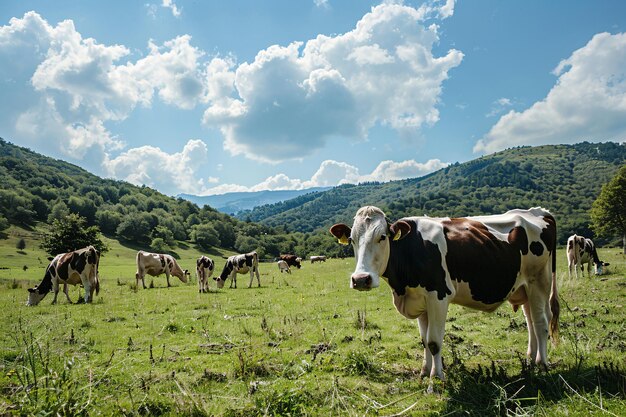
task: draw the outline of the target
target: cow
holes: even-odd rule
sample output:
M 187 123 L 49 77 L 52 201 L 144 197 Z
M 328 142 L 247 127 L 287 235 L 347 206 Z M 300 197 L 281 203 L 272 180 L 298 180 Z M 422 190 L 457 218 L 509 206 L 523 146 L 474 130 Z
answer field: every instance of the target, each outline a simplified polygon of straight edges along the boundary
M 301 258 L 300 258 L 295 255 L 285 254 L 280 254 L 279 259 L 284 261 L 290 266 L 296 266 L 299 270 L 301 267 Z
M 171 286 L 169 279 L 171 275 L 178 277 L 183 283 L 188 283 L 189 270 L 182 270 L 176 261 L 171 255 L 165 254 L 152 253 L 143 251 L 138 251 L 136 257 L 137 272 L 136 273 L 136 284 L 139 285 L 139 280 L 141 280 L 144 289 L 146 289 L 145 280 L 145 275 L 158 276 L 164 273 L 166 273 L 167 287 Z
M 29 306 L 37 305 L 50 291 L 54 291 L 54 298 L 51 304 L 56 304 L 59 290 L 59 283 L 64 283 L 64 292 L 69 303 L 72 303 L 68 293 L 68 284 L 74 285 L 81 284 L 85 290 L 84 302 L 89 303 L 93 301 L 93 293 L 99 294 L 100 287 L 98 270 L 99 266 L 100 253 L 94 246 L 89 246 L 82 249 L 66 253 L 56 255 L 51 261 L 47 268 L 43 279 L 37 286 L 28 289 L 29 293 L 27 304 Z
M 592 240 L 575 234 L 568 238 L 567 243 L 568 276 L 571 278 L 573 268 L 574 270 L 576 278 L 578 278 L 578 269 L 579 267 L 584 277 L 584 264 L 587 264 L 588 277 L 591 277 L 591 268 L 593 263 L 595 270 L 595 275 L 601 275 L 607 273 L 607 269 L 605 267 L 611 264 L 599 260 L 595 246 Z
M 214 261 L 206 256 L 202 255 L 201 257 L 197 259 L 196 266 L 196 275 L 198 280 L 199 290 L 200 293 L 205 293 L 209 291 L 208 278 L 213 274 L 214 270 Z
M 258 285 L 260 288 L 260 280 L 258 266 L 258 255 L 255 251 L 249 253 L 230 256 L 227 260 L 221 273 L 218 277 L 213 278 L 216 282 L 218 288 L 223 288 L 225 282 L 229 277 L 232 278 L 230 288 L 236 288 L 236 275 L 241 274 L 250 273 L 250 282 L 248 288 L 250 288 L 252 284 L 254 275 L 256 274 Z
M 329 231 L 344 244 L 352 244 L 355 253 L 356 267 L 350 278 L 350 288 L 365 291 L 377 288 L 382 276 L 391 288 L 394 305 L 399 313 L 409 319 L 417 319 L 424 350 L 424 359 L 420 376 L 444 379 L 441 354 L 447 313 L 450 302 L 490 313 L 508 299 L 516 312 L 521 304 L 526 319 L 529 339 L 527 353 L 530 359 L 546 369 L 548 364 L 547 351 L 548 334 L 552 336 L 553 343 L 557 343 L 559 310 L 556 280 L 556 220 L 547 210 L 537 207 L 526 210 L 516 209 L 499 215 L 455 218 L 405 217 L 390 225 L 383 211 L 376 207 L 366 206 L 357 211 L 352 228 L 344 224 L 334 224 Z
M 325 262 L 326 260 L 326 256 L 310 256 L 310 260 L 311 264 L 312 264 L 316 262 Z
M 279 260 L 277 263 L 279 269 L 281 273 L 285 272 L 291 274 L 291 271 L 287 262 L 283 260 Z

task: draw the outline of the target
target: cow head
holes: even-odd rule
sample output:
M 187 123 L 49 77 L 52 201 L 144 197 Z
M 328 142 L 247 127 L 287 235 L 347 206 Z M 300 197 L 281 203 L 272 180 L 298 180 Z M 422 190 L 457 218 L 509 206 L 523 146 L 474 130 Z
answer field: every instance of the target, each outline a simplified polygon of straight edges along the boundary
M 595 265 L 595 274 L 598 275 L 604 275 L 609 274 L 608 268 L 607 267 L 611 264 L 601 261 L 598 263 L 594 263 Z
M 40 293 L 38 286 L 36 286 L 32 288 L 28 288 L 29 294 L 26 306 L 34 306 L 38 304 L 47 294 L 47 292 Z
M 350 288 L 361 290 L 369 290 L 380 286 L 380 277 L 386 270 L 390 254 L 390 241 L 404 238 L 411 230 L 411 226 L 406 222 L 401 220 L 389 225 L 384 213 L 378 207 L 366 206 L 357 211 L 352 228 L 344 224 L 335 224 L 330 229 L 330 233 L 334 236 L 343 244 L 352 244 L 356 260 L 356 269 L 351 275 Z
M 183 269 L 182 277 L 181 275 L 180 280 L 184 283 L 188 283 L 190 275 L 191 275 L 189 271 L 190 270 L 185 269 L 184 271 Z
M 221 279 L 223 278 L 220 276 L 218 277 L 213 277 L 213 278 L 216 282 L 217 289 L 218 288 L 223 288 L 225 283 L 225 279 Z

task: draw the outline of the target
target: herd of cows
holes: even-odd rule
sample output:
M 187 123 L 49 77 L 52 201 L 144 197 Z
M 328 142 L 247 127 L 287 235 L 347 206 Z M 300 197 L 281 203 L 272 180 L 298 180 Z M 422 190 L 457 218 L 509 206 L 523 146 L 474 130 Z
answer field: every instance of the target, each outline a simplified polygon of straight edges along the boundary
M 36 286 L 28 289 L 29 293 L 27 305 L 32 306 L 37 305 L 50 291 L 54 292 L 53 304 L 56 304 L 60 284 L 63 284 L 64 292 L 68 301 L 72 302 L 68 293 L 68 285 L 76 285 L 81 284 L 85 290 L 84 302 L 92 302 L 94 290 L 98 295 L 100 284 L 98 271 L 99 267 L 100 253 L 95 247 L 89 246 L 85 248 L 55 256 L 47 267 L 43 280 Z M 178 277 L 183 283 L 188 283 L 189 271 L 181 268 L 174 257 L 168 254 L 151 253 L 144 251 L 138 251 L 136 258 L 137 270 L 135 275 L 137 288 L 141 280 L 142 287 L 146 290 L 145 275 L 156 276 L 165 274 L 168 288 L 171 286 L 170 276 Z M 250 289 L 255 275 L 260 288 L 259 259 L 255 251 L 248 253 L 235 255 L 228 257 L 221 274 L 214 278 L 217 288 L 223 288 L 227 278 L 231 279 L 230 288 L 237 287 L 237 274 L 250 274 Z M 209 291 L 208 279 L 212 276 L 216 265 L 211 258 L 203 255 L 196 262 L 196 274 L 200 293 L 205 293 Z M 290 266 L 301 268 L 302 258 L 292 255 L 280 255 L 277 264 L 280 272 L 291 273 Z M 326 256 L 310 256 L 311 263 L 326 262 Z
M 443 378 L 441 351 L 448 308 L 451 303 L 488 312 L 493 311 L 507 300 L 516 312 L 521 307 L 527 323 L 528 335 L 527 356 L 538 365 L 547 369 L 547 343 L 550 336 L 555 344 L 558 339 L 559 305 L 556 280 L 556 250 L 557 244 L 556 221 L 552 214 L 543 208 L 517 209 L 499 215 L 453 218 L 407 217 L 390 224 L 382 209 L 367 205 L 357 211 L 352 225 L 334 224 L 329 231 L 339 242 L 353 247 L 356 265 L 349 281 L 350 288 L 365 291 L 377 288 L 382 277 L 391 287 L 394 306 L 400 314 L 410 319 L 417 319 L 424 349 L 423 376 Z M 55 304 L 61 282 L 69 302 L 67 284 L 83 284 L 85 291 L 84 302 L 91 302 L 99 290 L 99 252 L 92 246 L 72 252 L 58 255 L 50 263 L 40 284 L 29 290 L 28 305 L 37 305 L 49 291 L 53 291 Z M 169 287 L 171 274 L 186 284 L 190 273 L 181 269 L 173 256 L 139 251 L 136 257 L 137 265 L 136 282 L 145 288 L 144 275 L 156 276 L 165 273 Z M 573 234 L 567 241 L 568 274 L 583 272 L 585 263 L 590 277 L 592 263 L 597 274 L 607 273 L 608 263 L 600 262 L 593 241 Z M 236 275 L 250 273 L 250 288 L 255 275 L 260 284 L 257 252 L 229 256 L 220 275 L 213 278 L 218 288 L 223 288 L 227 278 L 231 279 L 230 287 L 236 288 Z M 208 292 L 208 281 L 215 268 L 215 262 L 203 255 L 196 261 L 199 292 Z M 277 263 L 280 272 L 290 273 L 290 266 L 300 268 L 302 259 L 294 255 L 282 255 Z M 311 256 L 311 263 L 326 261 L 324 256 Z

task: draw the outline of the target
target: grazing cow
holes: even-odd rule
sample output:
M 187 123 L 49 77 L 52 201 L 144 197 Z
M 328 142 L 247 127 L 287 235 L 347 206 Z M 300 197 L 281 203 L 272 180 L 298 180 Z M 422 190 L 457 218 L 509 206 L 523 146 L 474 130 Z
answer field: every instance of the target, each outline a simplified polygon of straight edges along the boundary
M 158 276 L 164 273 L 166 274 L 167 286 L 171 286 L 169 279 L 171 275 L 178 277 L 183 283 L 188 283 L 189 270 L 182 270 L 176 261 L 171 255 L 165 254 L 150 253 L 143 251 L 138 251 L 136 258 L 137 269 L 136 276 L 137 287 L 140 279 L 145 290 L 146 288 L 144 276 L 147 274 L 153 276 Z
M 595 275 L 601 275 L 607 273 L 606 266 L 611 264 L 599 260 L 595 246 L 595 245 L 591 239 L 576 235 L 573 235 L 568 238 L 567 245 L 568 273 L 571 279 L 572 270 L 573 268 L 577 279 L 578 277 L 578 269 L 579 267 L 584 277 L 584 264 L 587 264 L 588 277 L 591 277 L 591 269 L 592 263 L 595 267 Z
M 248 288 L 251 287 L 254 275 L 255 273 L 258 283 L 259 288 L 260 286 L 260 280 L 258 266 L 258 255 L 255 251 L 249 253 L 230 256 L 227 260 L 222 272 L 220 276 L 212 278 L 216 281 L 218 288 L 223 288 L 225 282 L 229 277 L 232 278 L 230 288 L 236 288 L 236 274 L 244 274 L 250 272 L 250 282 Z
M 326 260 L 326 256 L 310 256 L 310 260 L 312 264 L 316 262 L 325 262 Z
M 213 274 L 214 268 L 214 261 L 204 255 L 197 259 L 197 264 L 196 273 L 198 281 L 199 289 L 200 293 L 204 292 L 205 293 L 209 291 L 208 278 Z
M 279 260 L 277 263 L 279 269 L 281 273 L 285 272 L 291 274 L 291 271 L 287 262 L 283 260 Z
M 366 206 L 357 211 L 352 228 L 344 224 L 335 224 L 329 231 L 344 244 L 352 244 L 356 260 L 356 267 L 350 278 L 350 287 L 359 290 L 368 290 L 378 287 L 381 275 L 392 289 L 393 302 L 399 313 L 410 319 L 417 318 L 424 350 L 424 360 L 421 374 L 443 379 L 441 353 L 447 312 L 450 302 L 490 313 L 507 300 L 513 305 L 515 312 L 521 304 L 526 318 L 529 339 L 527 355 L 545 369 L 548 363 L 547 352 L 548 332 L 556 344 L 559 312 L 556 282 L 556 223 L 554 217 L 545 209 L 512 210 L 500 215 L 459 218 L 408 217 L 389 224 L 384 214 L 378 207 Z
M 296 266 L 299 270 L 301 267 L 301 258 L 300 258 L 295 255 L 285 254 L 280 254 L 279 259 L 284 261 L 290 266 Z
M 50 291 L 54 291 L 54 298 L 52 304 L 56 304 L 60 281 L 64 284 L 64 292 L 69 303 L 72 303 L 68 293 L 68 284 L 75 285 L 82 284 L 85 290 L 84 302 L 88 303 L 93 301 L 94 289 L 97 295 L 100 289 L 98 272 L 100 252 L 91 245 L 82 249 L 58 255 L 54 257 L 47 268 L 43 279 L 40 284 L 32 288 L 28 289 L 29 295 L 27 305 L 32 306 L 37 305 Z

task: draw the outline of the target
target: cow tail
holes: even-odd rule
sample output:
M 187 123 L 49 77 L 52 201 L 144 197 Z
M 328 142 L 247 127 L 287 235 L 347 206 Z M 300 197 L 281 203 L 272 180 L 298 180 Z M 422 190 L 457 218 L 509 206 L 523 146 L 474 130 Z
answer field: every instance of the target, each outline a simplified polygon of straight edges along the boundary
M 550 308 L 552 315 L 549 332 L 552 342 L 555 347 L 559 342 L 559 326 L 560 304 L 559 304 L 557 287 L 556 276 L 556 222 L 553 218 L 555 235 L 552 250 L 552 266 L 551 264 L 552 274 L 551 291 L 549 300 Z
M 99 262 L 100 256 L 97 256 L 96 267 L 96 271 L 95 276 L 96 280 L 95 287 L 96 295 L 98 295 L 100 290 L 99 269 Z

